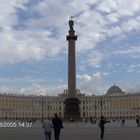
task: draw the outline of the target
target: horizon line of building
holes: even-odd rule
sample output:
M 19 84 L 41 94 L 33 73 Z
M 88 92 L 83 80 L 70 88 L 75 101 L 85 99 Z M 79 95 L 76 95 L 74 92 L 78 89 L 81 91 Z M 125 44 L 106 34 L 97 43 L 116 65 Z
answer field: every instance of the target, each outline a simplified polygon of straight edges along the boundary
M 109 88 L 105 95 L 94 95 L 96 94 L 90 95 L 82 94 L 79 89 L 78 91 L 77 89 L 76 96 L 80 101 L 80 117 L 83 118 L 93 117 L 94 118 L 98 118 L 102 115 L 106 117 L 107 118 L 133 118 L 137 116 L 140 116 L 140 92 L 136 93 L 129 93 L 129 94 L 122 91 L 118 86 L 114 85 L 113 86 Z M 47 117 L 52 117 L 57 112 L 60 117 L 64 118 L 64 110 L 65 106 L 64 102 L 67 97 L 68 97 L 68 93 L 66 89 L 63 94 L 59 94 L 58 96 L 48 96 L 39 95 L 41 96 L 33 95 L 28 95 L 8 94 L 0 94 L 0 119 L 43 119 Z

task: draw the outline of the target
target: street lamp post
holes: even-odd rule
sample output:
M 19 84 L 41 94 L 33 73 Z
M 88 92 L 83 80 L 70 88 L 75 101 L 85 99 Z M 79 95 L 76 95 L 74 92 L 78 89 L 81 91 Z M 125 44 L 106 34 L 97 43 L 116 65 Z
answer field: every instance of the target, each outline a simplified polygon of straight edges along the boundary
M 110 100 L 110 120 L 112 115 L 111 112 L 112 114 L 111 109 L 111 97 L 109 98 Z
M 41 104 L 42 112 L 42 116 L 41 120 L 43 123 L 44 117 L 44 101 L 42 96 L 41 100 Z
M 97 110 L 96 99 L 95 101 L 95 120 L 96 118 L 96 108 Z
M 32 97 L 32 109 L 33 113 L 32 111 L 32 116 L 33 122 L 35 118 L 34 107 L 34 97 Z
M 48 115 L 46 116 L 50 117 L 50 111 L 49 113 L 50 108 L 48 103 L 47 106 L 47 110 L 48 114 L 47 112 Z
M 101 117 L 102 115 L 102 97 L 100 97 L 100 101 L 101 111 Z

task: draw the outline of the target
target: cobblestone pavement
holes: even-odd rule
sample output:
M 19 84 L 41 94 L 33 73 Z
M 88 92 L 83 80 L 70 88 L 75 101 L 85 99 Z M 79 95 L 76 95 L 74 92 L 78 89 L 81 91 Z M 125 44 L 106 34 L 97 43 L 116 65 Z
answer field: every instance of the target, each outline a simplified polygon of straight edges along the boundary
M 125 120 L 125 124 L 123 126 L 121 120 L 111 121 L 105 125 L 107 127 L 105 128 L 109 128 L 124 127 L 136 127 L 137 126 L 136 123 L 135 119 L 130 119 L 132 120 L 128 119 L 130 120 Z M 95 123 L 91 124 L 90 122 L 84 123 L 86 122 L 73 122 L 75 123 L 69 122 L 64 122 L 64 126 L 65 128 L 74 127 L 98 127 L 98 120 L 96 124 Z M 39 122 L 38 121 L 35 125 L 34 123 L 34 127 L 40 127 L 43 125 Z
M 61 132 L 61 135 L 60 140 L 99 140 L 100 132 L 100 130 L 98 126 L 98 122 L 95 124 L 91 124 L 90 122 L 84 123 L 86 122 L 71 122 L 73 123 L 64 122 L 64 127 Z M 0 130 L 0 139 L 3 140 L 45 140 L 43 131 L 42 126 L 43 125 L 39 122 L 34 123 L 36 124 L 27 125 L 23 125 L 15 127 L 1 127 Z M 133 120 L 126 120 L 124 126 L 122 126 L 121 121 L 111 121 L 111 122 L 106 124 L 105 129 L 105 136 L 104 140 L 128 140 L 140 140 L 140 128 L 137 128 L 136 126 L 136 122 L 133 118 Z M 12 121 L 7 121 L 9 120 L 5 121 L 0 121 L 1 123 L 6 122 L 10 123 Z M 17 123 L 21 121 L 13 121 L 13 123 L 19 124 Z M 52 132 L 52 140 L 54 140 L 54 135 Z
M 3 140 L 45 140 L 44 136 L 43 129 L 39 128 L 36 128 L 32 127 L 33 128 L 0 128 L 0 139 Z M 97 127 L 77 127 L 73 126 L 75 127 L 68 127 L 64 128 L 61 132 L 60 140 L 99 140 L 100 133 L 100 129 Z M 140 128 L 132 127 L 118 127 L 114 128 L 106 128 L 105 133 L 104 140 L 139 140 L 140 138 Z M 54 140 L 54 135 L 52 132 L 52 140 Z
M 121 120 L 112 121 L 108 123 L 107 122 L 105 126 L 107 127 L 105 128 L 109 128 L 124 127 L 136 127 L 136 122 L 133 118 L 132 120 L 125 120 L 125 124 L 123 126 Z M 90 122 L 84 123 L 86 122 L 80 122 L 76 123 L 64 123 L 64 126 L 67 127 L 98 127 L 98 121 L 95 125 L 95 123 L 91 124 Z
M 124 126 L 122 125 L 121 120 L 111 121 L 105 125 L 107 129 L 108 128 L 124 127 L 136 127 L 136 123 L 135 119 L 128 119 L 130 120 L 125 120 L 125 122 Z M 98 127 L 98 121 L 95 125 L 95 123 L 91 124 L 90 122 L 84 123 L 86 122 L 64 122 L 64 126 L 65 128 L 82 127 Z M 23 124 L 30 125 L 29 127 L 41 128 L 42 127 L 42 123 L 39 121 L 38 121 L 35 123 L 27 124 L 27 122 L 23 122 L 25 123 Z M 0 123 L 6 122 L 10 123 L 10 122 L 18 124 L 20 123 L 22 126 L 22 122 L 20 121 L 13 121 L 9 120 L 5 121 L 6 120 L 1 120 Z M 1 128 L 1 123 L 0 126 Z

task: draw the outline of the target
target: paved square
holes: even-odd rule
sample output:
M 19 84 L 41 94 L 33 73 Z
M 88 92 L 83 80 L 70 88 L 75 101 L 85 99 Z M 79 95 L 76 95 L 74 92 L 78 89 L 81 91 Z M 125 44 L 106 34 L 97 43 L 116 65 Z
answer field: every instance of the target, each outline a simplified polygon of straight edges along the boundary
M 100 137 L 100 130 L 99 128 L 95 126 L 87 125 L 81 126 L 83 125 L 77 125 L 73 123 L 74 124 L 65 125 L 64 129 L 61 132 L 60 140 L 100 140 L 99 135 Z M 44 136 L 43 129 L 39 127 L 34 127 L 30 128 L 0 128 L 0 136 L 1 140 L 45 140 Z M 121 127 L 121 126 L 119 127 L 107 127 L 105 130 L 105 136 L 104 140 L 140 140 L 140 128 L 137 128 L 133 126 L 131 127 L 126 127 L 128 126 Z M 52 132 L 52 140 L 54 140 L 54 135 Z

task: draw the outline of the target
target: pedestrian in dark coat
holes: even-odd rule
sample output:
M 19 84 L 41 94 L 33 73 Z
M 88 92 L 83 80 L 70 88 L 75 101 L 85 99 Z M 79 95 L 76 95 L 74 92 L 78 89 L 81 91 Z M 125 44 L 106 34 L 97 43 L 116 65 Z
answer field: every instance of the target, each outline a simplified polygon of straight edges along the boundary
M 59 140 L 60 135 L 60 131 L 63 127 L 63 123 L 61 117 L 60 119 L 56 113 L 55 116 L 52 120 L 54 132 L 55 140 Z
M 137 116 L 136 119 L 137 127 L 140 127 L 140 123 L 139 116 Z
M 100 137 L 102 140 L 104 137 L 104 132 L 106 120 L 105 117 L 101 116 L 99 124 L 100 130 L 101 130 Z
M 125 119 L 123 117 L 122 122 L 122 126 L 125 126 Z

